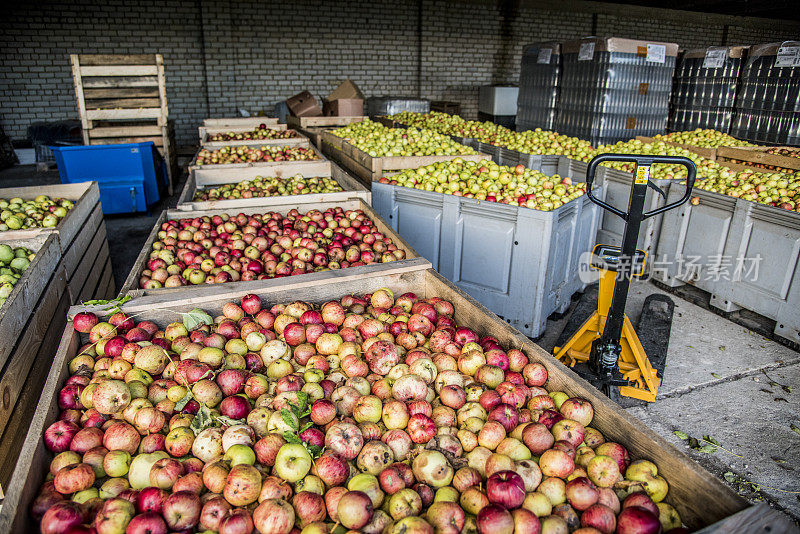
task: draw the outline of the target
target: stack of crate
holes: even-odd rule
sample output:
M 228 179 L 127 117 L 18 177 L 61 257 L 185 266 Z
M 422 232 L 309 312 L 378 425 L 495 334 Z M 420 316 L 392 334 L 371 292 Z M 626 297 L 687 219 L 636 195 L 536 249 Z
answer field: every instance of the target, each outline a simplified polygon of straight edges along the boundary
M 169 193 L 177 177 L 174 135 L 168 116 L 163 58 L 160 54 L 112 55 L 98 55 L 72 54 L 71 60 L 76 96 L 82 127 L 84 144 L 91 145 L 129 143 L 152 141 L 167 163 L 169 180 Z

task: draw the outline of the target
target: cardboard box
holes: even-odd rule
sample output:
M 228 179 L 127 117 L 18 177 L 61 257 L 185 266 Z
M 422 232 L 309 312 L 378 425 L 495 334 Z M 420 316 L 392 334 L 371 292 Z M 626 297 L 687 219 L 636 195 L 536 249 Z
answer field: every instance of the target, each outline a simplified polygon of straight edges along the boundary
M 314 96 L 306 90 L 286 100 L 286 103 L 291 115 L 299 117 L 321 116 L 322 112 Z
M 364 96 L 355 83 L 348 79 L 343 82 L 328 96 L 326 100 L 331 101 L 342 99 L 357 99 L 364 100 Z
M 328 100 L 323 103 L 323 112 L 325 116 L 362 116 L 364 111 L 364 99 L 352 98 L 343 99 Z

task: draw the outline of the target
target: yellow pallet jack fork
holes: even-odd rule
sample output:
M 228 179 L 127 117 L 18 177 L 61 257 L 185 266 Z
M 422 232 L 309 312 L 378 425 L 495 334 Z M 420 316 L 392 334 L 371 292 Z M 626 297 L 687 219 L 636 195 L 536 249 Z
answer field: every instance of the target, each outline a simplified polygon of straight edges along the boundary
M 599 244 L 593 249 L 591 267 L 600 271 L 597 309 L 564 345 L 555 348 L 555 357 L 571 367 L 577 364 L 588 364 L 589 378 L 611 397 L 614 387 L 618 387 L 620 395 L 650 402 L 655 401 L 661 380 L 651 363 L 629 319 L 624 313 L 631 278 L 640 276 L 645 272 L 646 252 L 636 249 L 641 222 L 648 218 L 678 207 L 689 200 L 696 175 L 696 165 L 689 158 L 670 156 L 647 156 L 616 154 L 604 154 L 594 158 L 588 165 L 586 182 L 588 199 L 604 209 L 622 218 L 626 223 L 621 247 Z M 604 161 L 631 162 L 636 164 L 627 213 L 610 205 L 592 195 L 592 187 L 597 166 Z M 649 177 L 654 163 L 680 164 L 688 169 L 686 192 L 680 200 L 647 212 L 643 211 L 648 186 L 657 189 Z

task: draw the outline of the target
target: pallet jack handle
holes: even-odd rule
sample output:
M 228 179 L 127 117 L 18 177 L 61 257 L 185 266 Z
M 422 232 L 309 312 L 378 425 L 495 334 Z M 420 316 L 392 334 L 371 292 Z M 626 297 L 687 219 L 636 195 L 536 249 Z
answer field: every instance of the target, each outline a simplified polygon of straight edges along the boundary
M 651 167 L 655 163 L 678 164 L 687 168 L 688 172 L 685 194 L 680 200 L 641 214 L 642 220 L 675 208 L 683 204 L 689 200 L 696 178 L 696 165 L 691 159 L 681 156 L 648 156 L 617 154 L 602 154 L 595 157 L 589 162 L 586 175 L 587 193 L 590 200 L 604 209 L 611 212 L 627 221 L 631 218 L 630 212 L 625 212 L 599 199 L 592 194 L 592 187 L 597 166 L 604 161 L 627 162 L 634 163 L 636 167 L 633 186 L 638 185 L 648 185 Z

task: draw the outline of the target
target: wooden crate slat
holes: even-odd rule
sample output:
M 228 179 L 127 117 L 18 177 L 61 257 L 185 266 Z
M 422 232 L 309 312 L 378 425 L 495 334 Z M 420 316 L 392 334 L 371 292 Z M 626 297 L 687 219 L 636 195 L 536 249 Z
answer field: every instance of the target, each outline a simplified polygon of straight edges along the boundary
M 12 246 L 24 246 L 36 252 L 33 260 L 16 284 L 0 310 L 0 341 L 0 370 L 5 366 L 15 345 L 16 341 L 25 327 L 32 310 L 36 307 L 50 279 L 51 273 L 55 272 L 60 264 L 62 255 L 57 235 L 52 233 L 37 236 L 29 240 L 7 240 L 2 243 Z M 0 405 L 3 398 L 0 394 Z
M 103 299 L 107 296 L 101 292 L 105 293 L 106 288 L 109 284 L 109 279 L 113 277 L 112 267 L 109 256 L 107 244 L 106 243 L 92 269 L 92 274 L 97 273 L 97 276 L 91 276 L 87 278 L 84 288 L 81 291 L 78 302 L 83 302 L 94 299 Z
M 80 70 L 82 77 L 131 76 L 158 76 L 158 67 L 155 65 L 119 65 L 87 66 L 81 65 Z
M 114 88 L 92 89 L 84 89 L 83 93 L 86 100 L 110 99 L 122 99 L 159 98 L 159 93 L 157 88 L 145 88 L 130 87 L 126 88 Z
M 85 253 L 86 249 L 94 238 L 101 225 L 104 225 L 101 205 L 98 203 L 83 225 L 82 231 L 78 233 L 74 240 L 62 254 L 62 259 L 68 279 L 72 277 L 80 262 Z
M 107 54 L 103 55 L 99 54 L 79 54 L 78 57 L 82 65 L 91 66 L 120 65 L 148 65 L 155 64 L 157 54 Z
M 156 98 L 121 98 L 85 99 L 87 110 L 125 109 L 155 108 L 160 106 L 160 100 L 157 96 Z
M 40 299 L 29 308 L 24 326 L 19 332 L 19 338 L 13 349 L 10 357 L 4 366 L 0 380 L 0 389 L 2 396 L 0 403 L 0 435 L 4 432 L 11 418 L 19 397 L 26 385 L 26 381 L 34 363 L 35 356 L 42 343 L 49 326 L 55 319 L 54 311 L 65 290 L 66 284 L 63 267 L 59 266 L 46 281 L 46 287 L 42 294 Z
M 127 126 L 105 127 L 96 127 L 89 130 L 89 138 L 135 137 L 142 136 L 157 136 L 162 135 L 164 127 L 153 124 L 152 126 Z
M 628 447 L 633 458 L 647 458 L 654 461 L 670 484 L 670 492 L 665 500 L 678 509 L 686 525 L 693 529 L 711 524 L 747 508 L 747 503 L 721 482 L 636 419 L 613 403 L 572 371 L 556 361 L 539 347 L 431 270 L 424 268 L 417 270 L 338 279 L 334 285 L 328 280 L 307 281 L 301 284 L 290 279 L 279 280 L 287 285 L 276 285 L 255 291 L 267 304 L 300 300 L 319 303 L 351 293 L 363 294 L 386 286 L 397 294 L 412 291 L 422 297 L 438 296 L 452 301 L 456 310 L 455 318 L 458 323 L 475 329 L 479 335 L 494 335 L 503 346 L 520 348 L 534 361 L 542 363 L 550 372 L 550 388 L 588 399 L 595 406 L 595 418 L 592 425 L 612 440 L 618 441 Z M 42 437 L 43 430 L 58 417 L 57 394 L 68 374 L 68 364 L 80 345 L 80 338 L 68 321 L 21 454 L 0 515 L 0 532 L 25 532 L 30 529 L 29 506 L 46 476 L 51 456 L 46 450 Z M 153 320 L 162 327 L 175 320 L 175 311 L 186 311 L 196 305 L 213 314 L 219 313 L 224 303 L 244 296 L 243 291 L 227 291 L 201 299 L 170 299 L 162 305 L 157 304 L 154 297 L 143 297 L 128 303 L 121 308 L 129 315 L 141 311 L 140 320 Z M 73 308 L 70 313 L 76 313 L 80 308 Z
M 302 160 L 259 162 L 236 163 L 230 164 L 216 164 L 196 165 L 197 157 L 202 147 L 198 149 L 190 164 L 187 169 L 190 173 L 194 170 L 203 168 L 226 169 L 241 169 L 249 167 L 255 167 L 259 168 L 292 164 L 303 162 L 307 162 L 326 161 L 325 156 L 306 139 L 305 142 L 308 145 L 303 147 L 308 149 L 317 155 L 317 158 L 312 160 Z
M 158 87 L 158 80 L 157 76 L 147 76 L 135 77 L 121 76 L 119 77 L 92 77 L 87 79 L 83 79 L 82 84 L 83 88 L 88 89 L 115 88 Z
M 344 126 L 356 122 L 361 122 L 367 118 L 366 116 L 333 116 L 311 117 L 301 117 L 287 116 L 286 120 L 288 125 L 296 128 L 319 127 L 329 127 Z
M 105 137 L 103 138 L 91 138 L 89 144 L 91 145 L 120 144 L 148 142 L 153 142 L 155 146 L 159 148 L 163 147 L 163 137 Z
M 281 146 L 302 147 L 307 148 L 311 146 L 310 140 L 306 137 L 299 134 L 297 136 L 288 138 L 274 139 L 233 140 L 227 141 L 211 141 L 205 140 L 201 141 L 201 147 L 207 149 L 212 150 L 230 146 L 234 147 L 241 146 L 259 147 L 262 146 Z
M 89 120 L 113 120 L 128 119 L 132 120 L 139 119 L 159 119 L 159 125 L 163 125 L 165 118 L 162 114 L 161 108 L 143 108 L 139 109 L 86 109 L 86 115 Z
M 202 126 L 219 128 L 238 127 L 252 128 L 260 126 L 260 124 L 270 125 L 274 125 L 278 124 L 278 118 L 262 117 L 230 117 L 228 118 L 210 118 L 204 119 Z
M 62 290 L 57 305 L 46 312 L 36 314 L 44 318 L 48 318 L 49 323 L 36 353 L 32 356 L 33 362 L 23 389 L 0 440 L 0 484 L 7 487 L 18 459 L 38 403 L 53 360 L 53 348 L 58 346 L 66 321 L 66 315 L 69 308 L 69 298 L 67 292 Z M 33 320 L 38 322 L 37 317 Z
M 800 170 L 800 158 L 769 153 L 765 151 L 769 148 L 787 148 L 796 151 L 800 151 L 797 147 L 721 147 L 718 151 L 718 156 L 726 161 L 720 161 L 724 165 L 728 165 L 728 160 L 741 160 L 746 167 L 750 163 L 755 163 L 790 169 L 797 171 Z M 757 166 L 755 170 L 760 170 Z
M 85 286 L 92 273 L 92 268 L 103 255 L 108 256 L 105 225 L 101 224 L 94 235 L 91 240 L 73 273 L 68 276 L 68 286 L 73 304 L 81 302 L 80 297 Z M 95 277 L 99 276 L 100 272 L 94 273 Z

